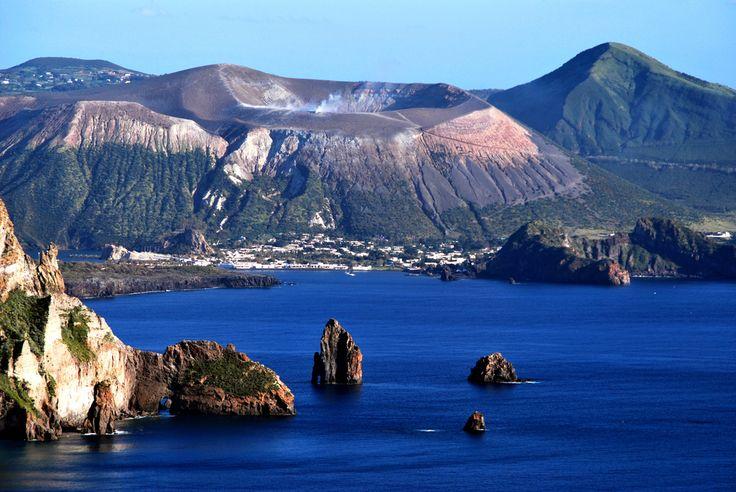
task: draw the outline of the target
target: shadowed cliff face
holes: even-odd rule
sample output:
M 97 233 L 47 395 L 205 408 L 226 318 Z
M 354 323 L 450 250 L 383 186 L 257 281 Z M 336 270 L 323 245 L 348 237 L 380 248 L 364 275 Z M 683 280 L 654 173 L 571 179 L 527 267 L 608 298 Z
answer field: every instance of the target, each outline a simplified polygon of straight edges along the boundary
M 618 286 L 630 284 L 630 274 L 612 259 L 587 259 L 575 246 L 573 240 L 560 229 L 536 221 L 525 225 L 512 235 L 497 254 L 486 263 L 480 266 L 478 276 L 483 277 L 542 282 L 594 284 Z
M 682 277 L 706 279 L 736 279 L 736 247 L 732 244 L 720 244 L 708 238 L 703 234 L 692 230 L 669 218 L 639 218 L 631 233 L 617 233 L 603 239 L 592 239 L 568 236 L 562 229 L 551 227 L 539 221 L 528 223 L 513 234 L 496 255 L 478 266 L 478 276 L 483 277 L 532 281 L 605 284 L 610 285 L 624 285 L 629 283 L 631 275 L 665 277 Z
M 574 197 L 589 190 L 569 157 L 489 104 L 460 89 L 443 84 L 358 83 L 289 79 L 230 65 L 213 65 L 141 81 L 133 85 L 66 93 L 0 98 L 0 192 L 14 210 L 34 208 L 33 201 L 45 201 L 57 225 L 50 228 L 38 214 L 25 215 L 19 227 L 29 242 L 55 241 L 86 245 L 148 241 L 181 227 L 187 216 L 198 215 L 208 225 L 208 233 L 227 238 L 262 232 L 335 229 L 347 234 L 411 238 L 456 235 L 466 228 L 442 218 L 448 213 L 495 205 L 507 206 L 555 196 Z M 463 212 L 466 221 L 476 222 L 475 214 Z M 28 192 L 32 182 L 43 197 Z
M 0 437 L 34 440 L 51 440 L 59 437 L 63 429 L 85 429 L 100 433 L 113 429 L 112 420 L 122 417 L 156 413 L 162 396 L 170 396 L 177 403 L 193 397 L 198 402 L 192 410 L 181 403 L 189 412 L 245 415 L 289 415 L 294 413 L 294 396 L 273 371 L 251 360 L 231 347 L 224 348 L 213 342 L 185 342 L 169 347 L 165 354 L 139 351 L 122 343 L 113 333 L 105 321 L 75 298 L 64 294 L 64 285 L 53 246 L 42 254 L 38 265 L 21 250 L 4 203 L 0 199 Z
M 703 234 L 692 230 L 672 219 L 656 218 L 639 218 L 631 234 L 620 233 L 602 240 L 579 239 L 579 247 L 586 257 L 594 259 L 608 258 L 617 261 L 633 274 L 645 276 L 676 277 L 688 277 L 710 279 L 736 279 L 736 247 L 732 244 L 720 244 L 708 238 Z

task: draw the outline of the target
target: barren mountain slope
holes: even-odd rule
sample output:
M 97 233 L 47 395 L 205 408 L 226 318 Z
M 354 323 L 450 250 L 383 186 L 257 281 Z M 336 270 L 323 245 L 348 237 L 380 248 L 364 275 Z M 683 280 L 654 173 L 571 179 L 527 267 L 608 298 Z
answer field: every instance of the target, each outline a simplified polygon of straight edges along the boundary
M 47 93 L 0 98 L 0 194 L 17 217 L 18 228 L 25 241 L 93 246 L 112 241 L 130 245 L 143 244 L 192 221 L 203 222 L 209 233 L 227 239 L 266 233 L 332 229 L 360 237 L 383 236 L 399 239 L 427 237 L 478 237 L 490 235 L 482 217 L 486 207 L 517 205 L 545 198 L 574 197 L 590 193 L 584 177 L 566 155 L 542 137 L 470 93 L 446 84 L 355 83 L 282 78 L 234 65 L 212 65 L 122 85 L 63 93 Z

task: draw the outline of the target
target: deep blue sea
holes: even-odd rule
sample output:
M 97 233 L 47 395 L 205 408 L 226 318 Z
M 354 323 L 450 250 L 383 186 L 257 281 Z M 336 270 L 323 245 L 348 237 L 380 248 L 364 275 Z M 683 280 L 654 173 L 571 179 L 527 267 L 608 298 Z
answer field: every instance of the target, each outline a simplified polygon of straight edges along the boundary
M 297 417 L 281 419 L 158 417 L 124 421 L 119 436 L 96 438 L 68 433 L 56 443 L 0 443 L 0 487 L 135 489 L 161 488 L 334 489 L 361 490 L 407 488 L 451 490 L 626 489 L 733 489 L 736 485 L 736 283 L 636 280 L 627 288 L 523 284 L 476 280 L 445 283 L 431 278 L 384 272 L 358 273 L 354 278 L 338 272 L 277 272 L 288 285 L 266 290 L 213 290 L 128 296 L 88 302 L 127 344 L 158 351 L 182 339 L 208 339 L 235 343 L 238 349 L 276 370 L 296 395 Z M 326 320 L 335 317 L 353 334 L 364 354 L 364 385 L 356 388 L 320 388 L 309 385 L 312 360 Z M 538 383 L 477 388 L 465 380 L 477 357 L 500 350 L 515 366 L 519 376 Z M 470 436 L 460 430 L 472 411 L 484 411 L 490 429 L 484 436 Z

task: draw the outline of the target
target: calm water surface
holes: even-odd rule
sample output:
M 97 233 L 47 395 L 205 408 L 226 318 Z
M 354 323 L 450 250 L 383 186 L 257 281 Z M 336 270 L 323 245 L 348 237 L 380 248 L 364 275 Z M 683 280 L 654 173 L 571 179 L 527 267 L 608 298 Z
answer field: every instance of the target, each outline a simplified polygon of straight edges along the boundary
M 297 487 L 358 489 L 412 487 L 443 489 L 558 489 L 623 488 L 734 489 L 736 474 L 736 284 L 636 280 L 630 287 L 614 289 L 577 286 L 517 285 L 487 281 L 445 282 L 393 273 L 278 272 L 289 285 L 267 290 L 217 290 L 129 296 L 88 302 L 127 344 L 158 351 L 182 339 L 208 339 L 235 343 L 239 349 L 276 370 L 295 393 L 298 416 L 286 419 L 159 417 L 125 421 L 118 427 L 125 433 L 101 439 L 67 434 L 57 443 L 0 443 L 0 488 L 226 488 L 288 489 Z M 364 385 L 358 389 L 316 388 L 309 384 L 312 358 L 326 320 L 333 316 L 351 331 L 364 353 Z M 498 350 L 513 362 L 520 377 L 533 378 L 539 383 L 486 388 L 469 385 L 465 378 L 476 358 Z M 484 411 L 491 430 L 479 438 L 460 432 L 466 418 L 474 409 Z

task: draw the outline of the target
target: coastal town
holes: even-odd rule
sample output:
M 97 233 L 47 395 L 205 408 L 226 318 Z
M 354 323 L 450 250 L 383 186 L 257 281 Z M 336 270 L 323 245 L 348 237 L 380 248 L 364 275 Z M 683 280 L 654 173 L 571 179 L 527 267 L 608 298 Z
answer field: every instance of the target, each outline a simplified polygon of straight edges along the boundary
M 272 238 L 264 242 L 246 243 L 214 250 L 208 247 L 193 254 L 174 254 L 144 251 L 130 251 L 119 246 L 109 245 L 103 253 L 103 259 L 148 262 L 192 264 L 198 266 L 217 266 L 239 270 L 278 270 L 287 269 L 365 271 L 377 269 L 384 270 L 399 270 L 418 273 L 444 265 L 459 267 L 498 250 L 498 248 L 463 249 L 459 244 L 448 242 L 434 244 L 403 245 L 373 240 L 358 240 L 341 237 L 332 237 L 323 233 L 297 235 L 289 238 Z
M 226 265 L 238 269 L 305 269 L 350 270 L 356 271 L 378 269 L 404 270 L 417 272 L 447 264 L 459 266 L 495 250 L 490 248 L 468 251 L 456 244 L 447 242 L 436 245 L 422 244 L 415 246 L 389 244 L 370 240 L 364 241 L 329 236 L 325 234 L 303 234 L 290 240 L 279 240 L 273 239 L 266 243 L 246 245 L 237 248 L 220 250 Z

